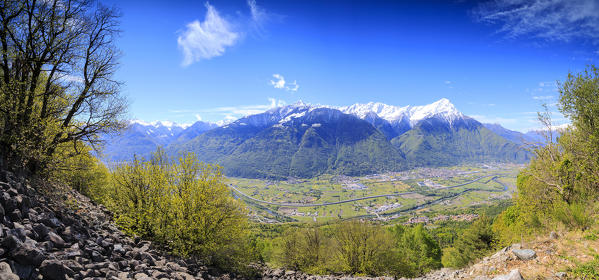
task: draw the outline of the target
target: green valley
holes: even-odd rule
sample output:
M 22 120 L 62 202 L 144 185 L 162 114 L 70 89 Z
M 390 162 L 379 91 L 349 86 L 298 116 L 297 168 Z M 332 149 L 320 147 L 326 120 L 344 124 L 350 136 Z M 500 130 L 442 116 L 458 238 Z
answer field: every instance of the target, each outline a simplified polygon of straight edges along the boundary
M 359 218 L 384 221 L 390 223 L 403 223 L 414 217 L 426 217 L 431 218 L 448 213 L 459 212 L 482 205 L 496 204 L 503 200 L 510 199 L 515 189 L 516 176 L 522 165 L 512 164 L 491 164 L 475 166 L 471 165 L 437 168 L 419 168 L 401 172 L 394 172 L 356 177 L 337 175 L 324 175 L 309 179 L 290 179 L 283 181 L 237 178 L 228 177 L 227 182 L 235 197 L 246 202 L 250 211 L 250 216 L 257 221 L 272 223 L 288 221 L 313 222 L 321 222 L 352 218 Z

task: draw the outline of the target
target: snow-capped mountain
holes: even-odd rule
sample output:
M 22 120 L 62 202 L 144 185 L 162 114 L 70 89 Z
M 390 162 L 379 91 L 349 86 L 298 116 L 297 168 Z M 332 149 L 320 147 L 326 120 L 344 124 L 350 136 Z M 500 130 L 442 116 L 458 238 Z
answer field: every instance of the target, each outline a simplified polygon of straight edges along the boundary
M 460 113 L 448 99 L 442 99 L 429 105 L 400 107 L 378 103 L 356 104 L 345 107 L 306 104 L 302 102 L 270 109 L 262 113 L 246 116 L 221 127 L 210 130 L 184 143 L 177 142 L 167 147 L 167 152 L 174 154 L 184 151 L 194 151 L 202 161 L 216 163 L 224 167 L 225 173 L 231 176 L 285 178 L 289 176 L 300 177 L 310 177 L 325 173 L 356 175 L 402 169 L 411 166 L 450 165 L 468 162 L 505 161 L 526 161 L 529 155 L 517 145 L 486 128 L 479 122 Z
M 126 128 L 118 134 L 112 135 L 105 135 L 102 137 L 105 141 L 102 157 L 105 162 L 115 162 L 132 159 L 134 155 L 141 157 L 146 157 L 159 147 L 165 147 L 178 140 L 187 141 L 210 129 L 217 127 L 213 123 L 197 122 L 192 125 L 186 124 L 178 124 L 174 122 L 166 121 L 145 122 L 140 120 L 132 120 Z
M 431 104 L 420 106 L 405 106 L 401 107 L 377 102 L 371 102 L 364 104 L 357 103 L 349 106 L 339 107 L 316 104 L 308 104 L 301 101 L 289 105 L 273 108 L 260 114 L 251 115 L 232 122 L 226 125 L 236 124 L 241 125 L 266 126 L 270 125 L 287 123 L 295 119 L 300 119 L 308 113 L 316 109 L 333 109 L 328 112 L 335 114 L 339 111 L 346 114 L 354 115 L 361 119 L 371 122 L 381 119 L 395 126 L 406 123 L 410 128 L 425 119 L 436 118 L 445 122 L 451 125 L 457 120 L 461 120 L 466 118 L 448 99 L 443 98 Z
M 454 105 L 446 98 L 443 98 L 431 104 L 420 106 L 406 106 L 402 107 L 372 102 L 364 104 L 356 104 L 349 106 L 339 108 L 342 112 L 355 115 L 360 118 L 365 119 L 373 113 L 379 117 L 392 123 L 399 123 L 405 120 L 412 126 L 424 119 L 435 117 L 439 118 L 451 124 L 459 119 L 463 119 L 464 115 L 456 109 Z
M 183 152 L 194 152 L 202 161 L 222 165 L 226 174 L 231 176 L 283 178 L 291 177 L 310 177 L 326 173 L 354 175 L 400 170 L 410 167 L 461 164 L 467 162 L 510 161 L 523 162 L 531 156 L 517 144 L 509 131 L 495 126 L 486 127 L 478 121 L 463 114 L 447 99 L 443 98 L 431 104 L 420 106 L 396 106 L 373 102 L 342 107 L 308 104 L 301 102 L 270 109 L 262 113 L 246 116 L 221 126 L 200 122 L 188 126 L 165 122 L 146 123 L 136 120 L 120 136 L 110 139 L 107 152 L 111 161 L 131 158 L 133 154 L 146 156 L 159 146 L 166 146 L 167 154 L 177 155 Z
M 129 125 L 128 130 L 130 132 L 136 132 L 147 135 L 150 137 L 157 139 L 161 143 L 166 144 L 170 143 L 173 138 L 175 138 L 189 126 L 191 125 L 186 124 L 178 124 L 173 122 L 167 121 L 157 121 L 148 123 L 140 120 L 132 120 Z

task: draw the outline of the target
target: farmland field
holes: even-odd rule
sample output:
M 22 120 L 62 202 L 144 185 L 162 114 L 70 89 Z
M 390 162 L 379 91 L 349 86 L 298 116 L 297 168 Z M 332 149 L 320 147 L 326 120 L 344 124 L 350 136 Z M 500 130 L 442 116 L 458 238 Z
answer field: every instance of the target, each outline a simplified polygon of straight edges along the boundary
M 420 168 L 407 171 L 356 177 L 324 175 L 309 179 L 290 179 L 282 181 L 236 178 L 228 178 L 228 183 L 235 197 L 246 202 L 254 220 L 269 223 L 294 221 L 307 222 L 320 222 L 339 219 L 358 218 L 379 220 L 387 222 L 407 222 L 436 217 L 448 213 L 458 215 L 468 208 L 496 203 L 510 198 L 515 190 L 516 175 L 522 166 L 513 164 L 488 164 L 476 166 L 470 165 L 436 168 Z

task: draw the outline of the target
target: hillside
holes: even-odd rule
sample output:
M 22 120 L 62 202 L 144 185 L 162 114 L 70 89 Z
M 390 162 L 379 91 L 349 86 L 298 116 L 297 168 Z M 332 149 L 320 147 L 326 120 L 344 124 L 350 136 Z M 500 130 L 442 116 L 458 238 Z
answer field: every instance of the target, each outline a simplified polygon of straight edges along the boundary
M 514 244 L 504 248 L 487 257 L 465 268 L 460 269 L 444 268 L 436 270 L 417 278 L 398 278 L 404 280 L 414 279 L 423 280 L 454 280 L 458 279 L 475 280 L 512 280 L 535 279 L 580 279 L 577 275 L 577 266 L 582 263 L 592 262 L 599 251 L 599 238 L 590 239 L 588 234 L 586 235 L 580 232 L 567 232 L 562 236 L 554 233 L 546 237 L 539 237 L 534 240 L 521 244 Z M 375 278 L 363 277 L 333 276 L 310 276 L 300 272 L 270 269 L 265 272 L 274 279 L 386 279 L 395 279 L 391 277 L 379 277 Z
M 171 257 L 148 241 L 130 238 L 120 231 L 112 221 L 112 214 L 103 207 L 95 205 L 90 199 L 67 187 L 41 182 L 32 182 L 19 179 L 9 172 L 0 171 L 0 186 L 2 193 L 0 200 L 0 213 L 3 219 L 0 229 L 1 244 L 0 251 L 0 279 L 100 279 L 211 279 L 208 268 L 190 260 Z
M 223 127 L 209 131 L 182 145 L 171 145 L 167 149 L 171 155 L 182 150 L 194 152 L 202 161 L 218 163 L 225 167 L 225 171 L 229 176 L 282 178 L 290 176 L 299 177 L 311 177 L 324 173 L 338 173 L 352 175 L 359 175 L 389 170 L 397 170 L 403 168 L 404 161 L 401 152 L 391 145 L 382 133 L 365 121 L 355 117 L 330 108 L 315 108 L 308 106 L 288 106 L 244 118 Z
M 338 108 L 300 103 L 276 108 L 262 113 L 245 117 L 224 126 L 207 131 L 187 141 L 178 141 L 167 146 L 168 154 L 175 155 L 185 152 L 193 152 L 203 161 L 223 165 L 226 175 L 253 178 L 281 178 L 293 177 L 308 178 L 323 174 L 361 175 L 404 170 L 408 167 L 429 166 L 442 166 L 478 162 L 525 162 L 531 156 L 522 146 L 489 130 L 481 123 L 460 113 L 448 99 L 442 99 L 429 105 L 398 107 L 377 103 L 359 104 Z
M 522 146 L 508 140 L 494 133 L 475 120 L 467 117 L 448 125 L 438 119 L 432 118 L 420 122 L 409 131 L 391 140 L 394 145 L 404 152 L 408 161 L 414 166 L 429 166 L 452 165 L 470 162 L 525 162 L 530 158 L 530 154 Z

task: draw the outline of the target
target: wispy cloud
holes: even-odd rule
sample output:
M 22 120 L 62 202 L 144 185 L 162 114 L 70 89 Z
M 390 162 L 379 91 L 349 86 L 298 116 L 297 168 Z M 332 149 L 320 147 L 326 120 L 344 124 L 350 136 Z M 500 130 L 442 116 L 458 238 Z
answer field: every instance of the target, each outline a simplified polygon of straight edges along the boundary
M 271 14 L 257 4 L 256 0 L 247 0 L 247 4 L 249 9 L 249 17 L 240 14 L 232 17 L 224 17 L 219 14 L 215 7 L 206 2 L 206 13 L 204 21 L 196 20 L 187 24 L 185 28 L 178 37 L 177 43 L 184 56 L 182 63 L 183 66 L 187 66 L 196 62 L 223 55 L 227 49 L 235 45 L 240 41 L 249 33 L 261 35 L 265 32 L 264 25 L 271 18 Z
M 262 8 L 258 6 L 255 0 L 248 0 L 247 3 L 250 9 L 250 13 L 251 15 L 252 21 L 258 24 L 262 23 L 268 19 L 268 15 L 266 11 Z
M 271 86 L 272 84 L 274 88 L 280 89 L 284 89 L 285 87 L 285 80 L 283 76 L 279 74 L 273 74 L 273 78 L 276 80 L 270 80 Z
M 210 4 L 206 2 L 206 14 L 203 22 L 196 20 L 187 24 L 185 29 L 179 37 L 177 41 L 179 47 L 182 51 L 184 56 L 182 65 L 187 66 L 198 61 L 223 55 L 227 47 L 233 46 L 238 40 L 241 35 L 232 29 L 232 24 L 220 16 L 217 10 Z
M 211 113 L 216 113 L 225 116 L 241 117 L 254 114 L 261 113 L 265 111 L 273 108 L 283 106 L 287 103 L 283 100 L 279 100 L 275 98 L 268 98 L 268 104 L 247 105 L 233 106 L 219 107 L 201 110 L 198 112 Z
M 84 83 L 84 79 L 83 77 L 66 74 L 65 74 L 58 77 L 58 80 L 62 81 L 66 83 Z
M 547 101 L 555 100 L 556 99 L 556 95 L 558 92 L 558 88 L 556 83 L 554 82 L 539 82 L 537 86 L 533 89 L 527 88 L 526 91 L 529 92 L 534 100 Z
M 270 80 L 270 83 L 274 88 L 279 89 L 283 89 L 287 91 L 293 92 L 297 92 L 299 88 L 299 86 L 295 80 L 293 82 L 287 83 L 282 75 L 278 74 L 273 74 L 273 76 L 274 80 Z
M 486 123 L 499 124 L 503 126 L 510 125 L 514 124 L 518 122 L 518 120 L 514 118 L 508 118 L 492 116 L 480 115 L 471 115 L 471 117 L 479 121 L 479 122 Z
M 552 95 L 547 95 L 545 96 L 533 96 L 533 99 L 538 100 L 550 100 L 556 98 Z
M 530 36 L 550 41 L 560 41 L 567 42 L 577 39 L 587 40 L 594 44 L 599 46 L 599 3 L 595 0 L 494 0 L 481 3 L 472 11 L 475 18 L 480 21 L 500 25 L 498 32 L 512 38 L 516 38 L 524 36 Z

